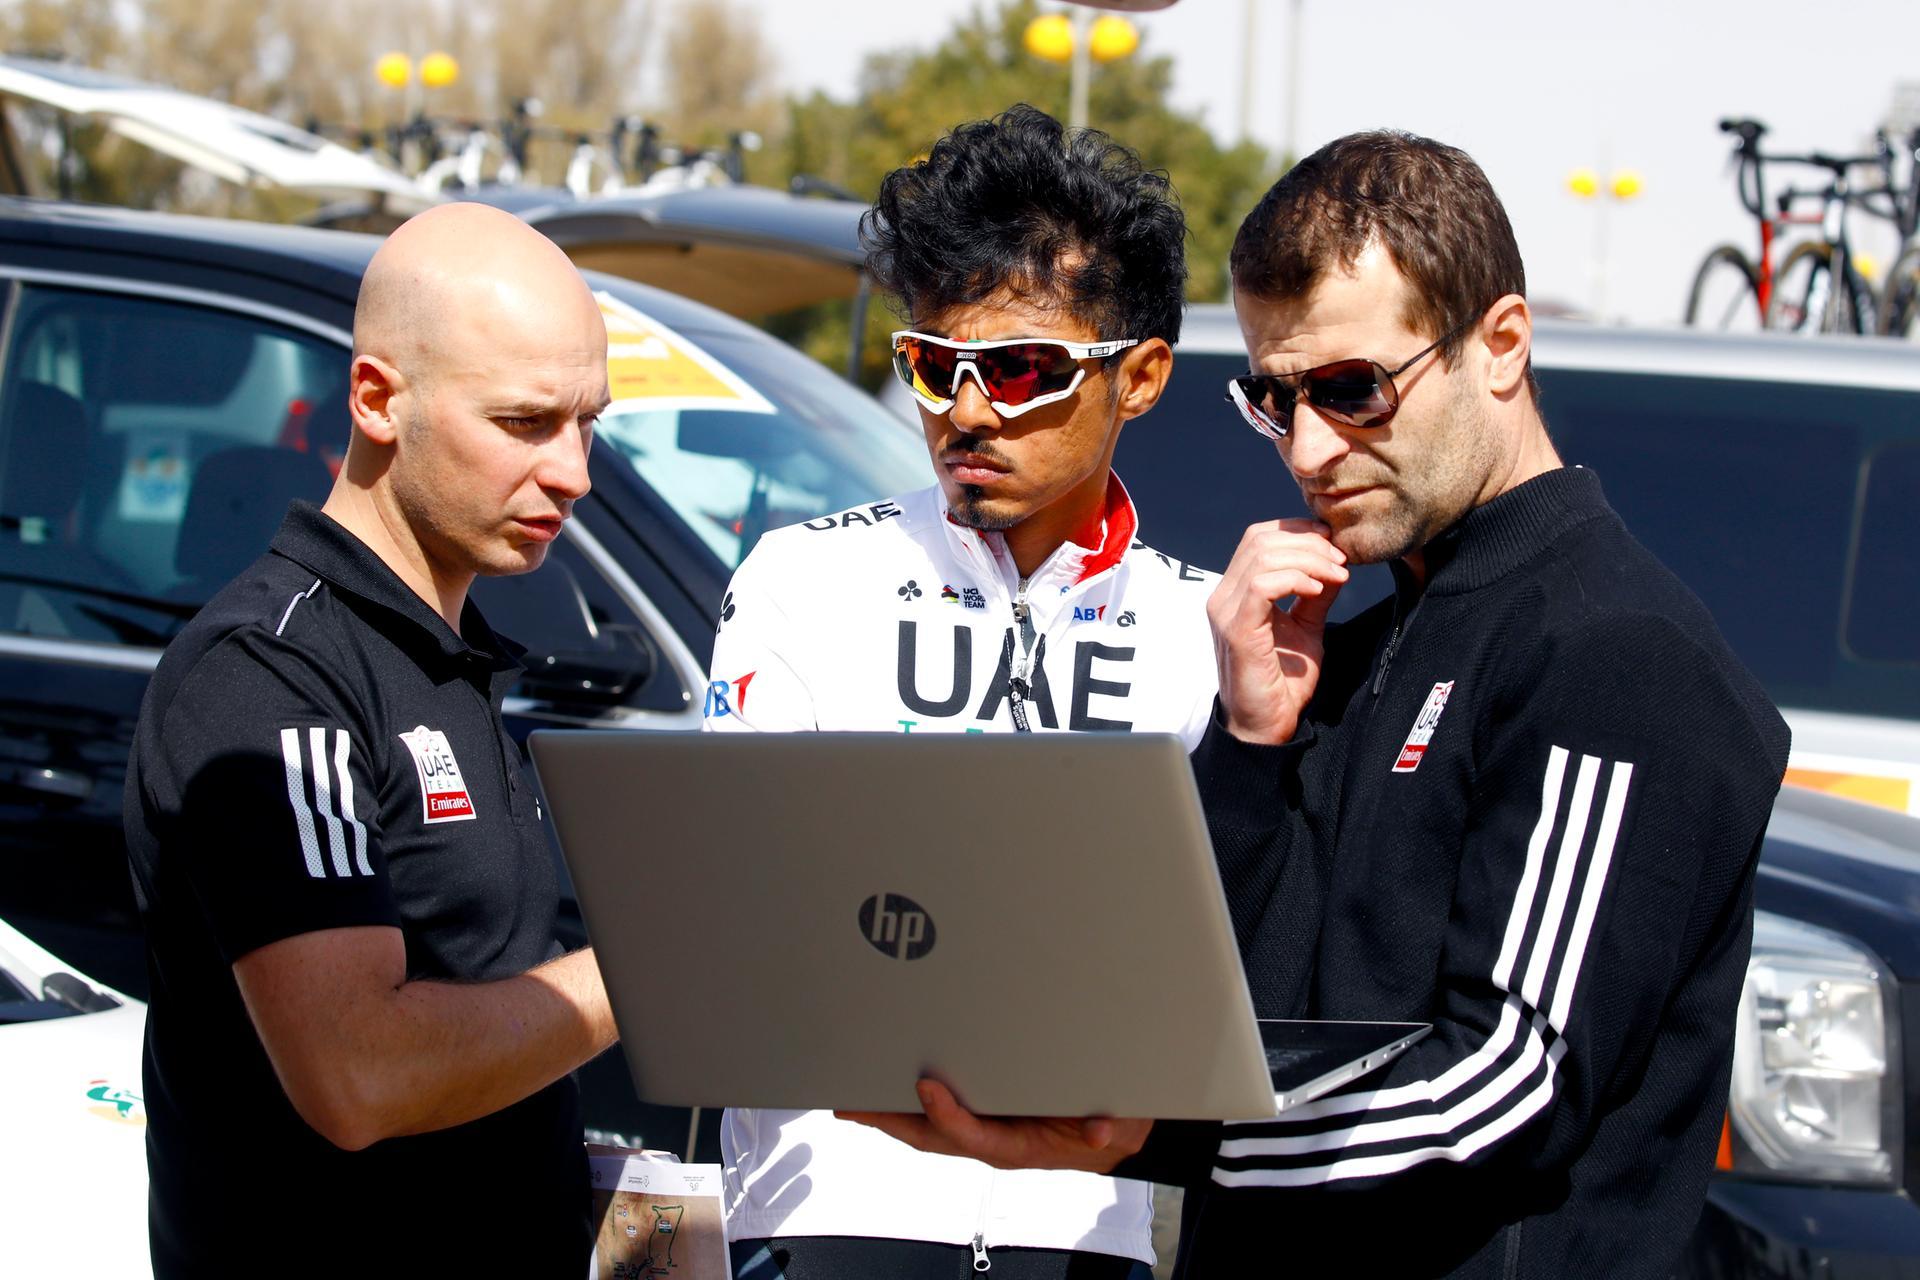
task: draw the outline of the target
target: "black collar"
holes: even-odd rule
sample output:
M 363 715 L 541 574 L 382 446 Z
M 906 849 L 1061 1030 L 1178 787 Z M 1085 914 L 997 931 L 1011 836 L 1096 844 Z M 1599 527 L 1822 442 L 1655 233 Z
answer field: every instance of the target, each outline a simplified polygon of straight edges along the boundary
M 1595 473 L 1582 467 L 1562 467 L 1539 475 L 1477 507 L 1428 543 L 1424 551 L 1427 593 L 1454 594 L 1485 587 L 1531 560 L 1568 530 L 1587 521 L 1612 514 Z M 1397 584 L 1404 592 L 1412 576 L 1401 561 L 1391 564 Z
M 411 642 L 406 647 L 436 652 L 446 659 L 495 672 L 518 671 L 520 647 L 494 634 L 469 595 L 463 607 L 460 632 L 456 632 L 368 546 L 312 503 L 297 500 L 292 504 L 270 547 L 273 551 L 306 567 L 333 587 L 404 621 L 404 632 L 392 638 Z

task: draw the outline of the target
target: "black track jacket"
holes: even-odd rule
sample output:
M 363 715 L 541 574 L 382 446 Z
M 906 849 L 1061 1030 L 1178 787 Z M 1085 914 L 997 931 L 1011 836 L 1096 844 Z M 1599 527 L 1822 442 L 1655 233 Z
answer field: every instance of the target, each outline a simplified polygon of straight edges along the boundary
M 1624 530 L 1590 471 L 1566 468 L 1537 477 L 1475 510 L 1428 547 L 1425 591 L 1396 563 L 1397 595 L 1328 633 L 1322 676 L 1297 738 L 1278 748 L 1238 743 L 1216 722 L 1193 759 L 1259 1016 L 1431 1021 L 1433 1032 L 1383 1071 L 1273 1121 L 1224 1125 L 1164 1122 L 1119 1174 L 1187 1185 L 1180 1274 L 1189 1278 L 1245 1274 L 1617 1278 L 1665 1276 L 1700 1212 L 1726 1103 L 1735 1010 L 1749 950 L 1754 862 L 1789 751 L 1786 725 L 1693 596 Z

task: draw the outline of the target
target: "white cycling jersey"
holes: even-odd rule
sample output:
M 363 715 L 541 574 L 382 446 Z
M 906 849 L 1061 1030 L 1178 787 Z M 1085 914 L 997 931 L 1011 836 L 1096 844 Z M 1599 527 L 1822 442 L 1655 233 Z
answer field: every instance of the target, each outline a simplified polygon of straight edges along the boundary
M 1195 746 L 1210 716 L 1217 681 L 1205 603 L 1215 576 L 1155 552 L 1136 539 L 1137 517 L 1124 488 L 1114 476 L 1100 546 L 1062 545 L 1023 583 L 1000 535 L 956 526 L 937 487 L 766 534 L 736 571 L 721 610 L 703 722 L 709 730 L 942 732 L 1088 730 L 1174 732 Z M 920 1153 L 874 1130 L 820 1112 L 729 1110 L 722 1131 L 728 1182 L 730 1239 L 838 1235 L 1093 1251 L 1153 1262 L 1149 1185 L 1072 1172 L 998 1172 L 977 1161 Z

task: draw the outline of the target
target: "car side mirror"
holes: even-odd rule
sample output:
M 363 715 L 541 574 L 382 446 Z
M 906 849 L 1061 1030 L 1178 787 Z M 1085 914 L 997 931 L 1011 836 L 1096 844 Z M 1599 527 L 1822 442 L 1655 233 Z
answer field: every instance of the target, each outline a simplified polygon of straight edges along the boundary
M 521 660 L 525 669 L 518 691 L 523 695 L 545 702 L 583 704 L 599 707 L 620 705 L 654 675 L 655 657 L 642 648 L 611 653 L 572 650 L 545 654 L 527 653 Z

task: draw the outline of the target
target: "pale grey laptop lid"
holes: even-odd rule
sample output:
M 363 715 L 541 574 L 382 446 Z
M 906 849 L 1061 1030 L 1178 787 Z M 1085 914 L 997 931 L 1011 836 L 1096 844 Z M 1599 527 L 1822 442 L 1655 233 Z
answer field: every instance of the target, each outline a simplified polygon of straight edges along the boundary
M 918 1110 L 913 1081 L 933 1074 L 980 1113 L 1250 1119 L 1274 1115 L 1275 1099 L 1187 759 L 1178 739 L 1164 735 L 689 734 L 539 731 L 529 740 L 642 1099 L 672 1105 Z

